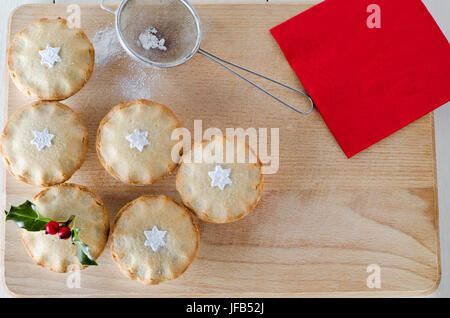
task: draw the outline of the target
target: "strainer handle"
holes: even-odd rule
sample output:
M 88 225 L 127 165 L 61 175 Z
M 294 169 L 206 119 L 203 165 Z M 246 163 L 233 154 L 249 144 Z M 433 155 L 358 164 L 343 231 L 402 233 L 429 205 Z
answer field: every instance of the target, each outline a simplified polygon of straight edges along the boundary
M 241 66 L 235 64 L 231 62 L 221 58 L 201 48 L 197 51 L 212 61 L 218 64 L 258 89 L 271 97 L 277 101 L 298 113 L 305 115 L 311 113 L 314 107 L 313 101 L 309 95 L 297 89 L 280 82 L 251 70 Z M 227 64 L 249 73 L 257 76 L 289 89 L 298 93 L 302 95 L 308 99 L 310 103 L 310 107 L 307 111 L 303 111 L 298 109 L 284 101 L 279 98 L 266 90 L 247 78 L 237 72 L 225 64 Z
M 104 0 L 100 0 L 100 7 L 105 10 L 109 12 L 110 13 L 115 15 L 116 12 L 113 10 L 109 8 L 104 5 Z

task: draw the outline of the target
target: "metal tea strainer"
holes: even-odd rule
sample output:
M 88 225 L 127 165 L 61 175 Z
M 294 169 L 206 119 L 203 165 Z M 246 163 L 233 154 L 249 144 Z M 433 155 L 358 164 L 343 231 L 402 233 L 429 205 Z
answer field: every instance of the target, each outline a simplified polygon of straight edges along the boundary
M 194 8 L 185 0 L 122 0 L 116 11 L 104 6 L 104 0 L 100 0 L 101 8 L 115 15 L 115 26 L 119 40 L 125 51 L 135 58 L 145 63 L 156 67 L 165 68 L 179 65 L 187 61 L 197 52 L 218 64 L 284 105 L 301 114 L 308 114 L 314 109 L 314 104 L 309 95 L 297 89 L 221 58 L 201 48 L 202 30 L 200 19 Z M 230 66 L 234 67 L 267 80 L 298 93 L 307 98 L 310 103 L 310 108 L 306 111 L 302 111 L 294 107 L 277 97 L 231 68 Z M 144 49 L 139 41 L 139 35 L 149 26 L 156 28 L 159 36 L 164 37 L 166 50 L 152 49 Z

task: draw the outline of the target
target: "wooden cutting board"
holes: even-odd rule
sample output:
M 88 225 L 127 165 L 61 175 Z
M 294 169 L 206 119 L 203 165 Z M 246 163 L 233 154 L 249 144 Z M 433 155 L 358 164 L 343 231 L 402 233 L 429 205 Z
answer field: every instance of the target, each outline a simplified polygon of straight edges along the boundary
M 101 266 L 85 269 L 80 274 L 80 288 L 69 288 L 65 280 L 74 278 L 68 274 L 56 274 L 33 264 L 22 245 L 16 225 L 8 222 L 2 232 L 4 279 L 7 290 L 15 296 L 153 296 L 161 297 L 190 296 L 347 296 L 410 295 L 431 293 L 440 281 L 437 190 L 436 183 L 433 114 L 427 115 L 350 159 L 345 157 L 317 111 L 305 117 L 287 109 L 200 55 L 196 55 L 191 61 L 178 67 L 164 70 L 147 69 L 126 57 L 105 66 L 97 65 L 90 82 L 77 94 L 64 102 L 77 111 L 88 125 L 90 140 L 86 162 L 70 181 L 88 186 L 102 197 L 112 218 L 121 206 L 142 194 L 163 193 L 179 199 L 172 176 L 151 186 L 128 186 L 115 181 L 101 166 L 95 152 L 95 135 L 99 122 L 112 106 L 133 96 L 136 85 L 145 85 L 152 99 L 167 104 L 192 132 L 193 120 L 202 120 L 203 128 L 279 128 L 280 140 L 278 173 L 267 175 L 262 201 L 254 212 L 239 222 L 223 225 L 217 225 L 200 222 L 201 242 L 198 257 L 191 268 L 179 279 L 156 286 L 145 286 L 124 277 L 113 262 L 108 247 L 98 260 Z M 228 59 L 299 88 L 300 84 L 269 32 L 270 28 L 308 8 L 312 4 L 196 4 L 205 32 L 202 47 Z M 12 36 L 35 18 L 69 16 L 66 5 L 25 5 L 12 13 L 8 33 Z M 113 17 L 96 6 L 81 5 L 81 26 L 92 40 L 97 31 L 112 25 Z M 8 174 L 4 183 L 3 203 L 17 204 L 31 197 L 41 189 L 18 182 Z M 11 81 L 7 81 L 7 115 L 32 101 L 17 89 Z M 301 98 L 269 84 L 272 92 L 306 109 L 308 104 Z M 379 273 L 382 288 L 368 288 L 367 279 Z

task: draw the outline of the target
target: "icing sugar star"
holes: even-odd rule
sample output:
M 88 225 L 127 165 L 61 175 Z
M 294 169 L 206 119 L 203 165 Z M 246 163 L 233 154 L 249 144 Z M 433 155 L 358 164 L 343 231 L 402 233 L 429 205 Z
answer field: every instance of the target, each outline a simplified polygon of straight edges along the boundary
M 150 144 L 148 140 L 147 139 L 148 135 L 148 131 L 142 131 L 142 133 L 139 129 L 135 129 L 132 133 L 126 136 L 126 138 L 130 143 L 130 148 L 137 148 L 141 153 L 142 151 L 145 146 Z
M 51 68 L 53 67 L 55 62 L 61 62 L 61 58 L 59 56 L 60 47 L 56 47 L 54 48 L 48 45 L 47 45 L 45 49 L 44 50 L 40 50 L 39 53 L 41 57 L 41 65 L 46 65 Z
M 149 246 L 155 252 L 160 248 L 158 247 L 162 247 L 166 246 L 166 242 L 164 240 L 165 234 L 166 236 L 167 231 L 162 231 L 158 230 L 157 226 L 154 226 L 151 231 L 144 231 L 144 235 L 146 236 L 146 241 L 144 242 L 144 246 Z
M 231 172 L 231 168 L 226 169 L 222 169 L 221 165 L 216 165 L 215 170 L 211 171 L 208 172 L 208 174 L 211 179 L 211 186 L 213 187 L 217 186 L 218 187 L 222 190 L 224 190 L 225 186 L 232 183 L 231 179 L 229 177 Z
M 43 148 L 52 146 L 52 140 L 54 137 L 54 135 L 49 133 L 47 128 L 46 127 L 43 131 L 39 131 L 33 130 L 32 132 L 35 138 L 31 140 L 31 144 L 35 144 L 37 148 L 40 152 Z

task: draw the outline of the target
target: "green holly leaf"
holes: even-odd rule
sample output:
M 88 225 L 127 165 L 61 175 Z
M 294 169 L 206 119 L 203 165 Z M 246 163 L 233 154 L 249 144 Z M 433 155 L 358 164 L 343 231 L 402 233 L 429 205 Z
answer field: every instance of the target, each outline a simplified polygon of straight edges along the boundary
M 5 211 L 6 217 L 6 221 L 12 220 L 16 223 L 18 227 L 30 231 L 35 232 L 44 230 L 48 222 L 52 221 L 51 219 L 43 217 L 38 213 L 34 205 L 29 201 L 27 201 L 19 206 L 11 206 L 10 211 Z M 98 265 L 90 254 L 88 245 L 79 240 L 79 229 L 72 229 L 72 243 L 77 246 L 77 250 L 76 255 L 82 265 Z M 60 225 L 73 227 L 75 217 L 73 215 L 64 223 L 60 223 Z
M 34 204 L 27 200 L 26 202 L 18 206 L 11 206 L 10 210 L 8 211 L 5 210 L 6 216 L 6 221 L 11 220 L 15 222 L 18 227 L 24 229 L 28 231 L 40 231 L 45 229 L 47 223 L 51 221 L 51 219 L 43 217 L 37 212 Z
M 77 250 L 76 255 L 82 265 L 98 265 L 95 260 L 92 256 L 89 251 L 89 246 L 79 240 L 79 234 L 80 230 L 79 229 L 76 229 L 72 230 L 72 243 L 77 246 Z

